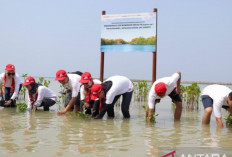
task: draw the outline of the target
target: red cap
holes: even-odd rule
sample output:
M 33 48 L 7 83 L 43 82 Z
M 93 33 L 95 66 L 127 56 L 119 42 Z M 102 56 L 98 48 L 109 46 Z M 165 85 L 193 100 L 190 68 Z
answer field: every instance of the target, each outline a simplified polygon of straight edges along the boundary
M 101 84 L 94 84 L 91 89 L 91 100 L 96 100 L 98 97 L 100 92 L 102 91 L 103 87 Z
M 86 72 L 81 75 L 81 80 L 78 82 L 84 83 L 88 83 L 91 79 L 92 78 L 90 73 L 88 72 Z
M 64 80 L 67 76 L 67 74 L 65 70 L 59 70 L 56 72 L 56 76 L 55 80 Z
M 158 83 L 155 85 L 155 92 L 156 92 L 158 96 L 162 96 L 165 95 L 166 91 L 167 91 L 166 84 L 162 82 Z
M 26 85 L 30 85 L 31 83 L 35 83 L 35 79 L 31 76 L 28 76 L 25 80 L 23 85 L 26 86 Z
M 5 70 L 9 71 L 13 70 L 11 71 L 15 71 L 15 66 L 11 64 L 7 64 L 5 68 Z

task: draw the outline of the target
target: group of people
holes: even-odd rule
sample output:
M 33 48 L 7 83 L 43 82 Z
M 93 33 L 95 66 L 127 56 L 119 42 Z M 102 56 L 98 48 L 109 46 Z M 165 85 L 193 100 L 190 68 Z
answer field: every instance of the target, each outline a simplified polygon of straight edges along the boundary
M 94 119 L 101 119 L 107 111 L 108 118 L 112 118 L 115 116 L 114 109 L 114 105 L 122 94 L 121 109 L 124 118 L 130 118 L 129 108 L 133 93 L 133 84 L 131 80 L 123 76 L 112 76 L 102 82 L 99 80 L 95 79 L 94 80 L 89 72 L 84 72 L 68 73 L 64 70 L 57 70 L 55 80 L 59 82 L 64 88 L 64 93 L 68 93 L 71 98 L 67 102 L 63 110 L 58 111 L 58 114 L 64 114 L 71 111 L 76 113 L 77 111 L 84 112 L 91 115 Z M 36 82 L 32 75 L 26 78 L 23 84 L 21 83 L 19 75 L 15 71 L 15 66 L 9 63 L 5 68 L 5 72 L 0 75 L 0 83 L 2 83 L 1 94 L 5 101 L 0 105 L 6 107 L 10 106 L 15 107 L 17 97 L 22 85 L 26 87 L 28 91 L 28 95 L 30 102 L 30 111 L 36 110 L 39 107 L 43 106 L 44 111 L 49 111 L 49 108 L 57 102 L 57 95 L 50 89 Z M 176 72 L 170 77 L 160 78 L 153 83 L 149 93 L 147 110 L 146 111 L 147 122 L 150 122 L 150 118 L 155 112 L 155 105 L 160 102 L 163 97 L 168 96 L 171 98 L 176 107 L 174 115 L 174 120 L 180 120 L 182 111 L 182 101 L 180 95 L 181 72 Z M 220 85 L 209 85 L 202 90 L 201 97 L 205 111 L 202 120 L 202 124 L 209 124 L 211 115 L 213 110 L 216 118 L 217 125 L 223 128 L 221 109 L 222 108 L 226 109 L 232 116 L 232 90 L 226 86 Z

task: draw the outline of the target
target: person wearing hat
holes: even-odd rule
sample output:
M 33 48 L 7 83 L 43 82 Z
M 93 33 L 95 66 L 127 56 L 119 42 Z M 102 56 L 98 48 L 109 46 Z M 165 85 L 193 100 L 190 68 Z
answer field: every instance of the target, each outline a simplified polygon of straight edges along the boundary
M 81 78 L 81 76 L 74 74 L 67 74 L 67 72 L 66 71 L 61 69 L 56 72 L 56 76 L 55 80 L 59 81 L 64 87 L 66 89 L 71 90 L 72 94 L 72 97 L 68 104 L 65 108 L 64 110 L 58 111 L 58 114 L 64 114 L 69 111 L 71 111 L 71 110 L 74 105 L 74 110 L 76 113 L 79 109 L 80 111 L 80 89 L 81 83 L 79 82 Z
M 85 113 L 90 114 L 91 114 L 91 109 L 93 105 L 94 101 L 92 100 L 91 102 L 91 87 L 95 84 L 100 84 L 101 82 L 101 81 L 97 79 L 93 79 L 90 73 L 88 72 L 86 72 L 81 75 L 81 80 L 78 82 L 82 83 L 82 85 L 80 89 L 80 101 L 81 99 L 80 105 L 81 103 L 80 111 L 86 110 L 85 111 Z
M 107 111 L 108 117 L 114 117 L 114 105 L 122 94 L 122 99 L 121 108 L 124 118 L 130 118 L 129 107 L 131 100 L 133 92 L 133 84 L 127 77 L 121 76 L 112 76 L 105 81 L 101 84 L 94 84 L 91 89 L 91 99 L 95 101 L 94 106 L 93 108 L 94 112 L 91 117 L 95 117 L 97 119 L 101 119 Z
M 223 85 L 219 85 L 215 84 L 216 85 L 210 85 L 204 88 L 201 93 L 201 97 L 204 108 L 204 114 L 202 120 L 202 124 L 204 125 L 208 125 L 210 122 L 210 118 L 213 110 L 216 120 L 217 126 L 222 128 L 223 126 L 222 117 L 221 108 L 225 108 L 232 116 L 232 90 L 229 88 Z
M 69 89 L 65 88 L 64 90 L 60 92 L 60 93 L 64 95 L 64 107 L 66 107 L 69 103 L 72 97 L 72 91 Z M 75 71 L 73 72 L 68 72 L 68 74 L 75 74 L 81 76 L 83 73 L 79 71 Z M 72 111 L 73 109 L 75 107 L 72 107 Z
M 15 66 L 11 64 L 7 64 L 5 68 L 5 72 L 1 74 L 0 75 L 0 83 L 2 83 L 1 94 L 3 97 L 4 95 L 5 102 L 4 107 L 15 107 L 17 96 L 18 98 L 18 94 L 21 88 L 21 83 L 19 75 L 16 73 L 15 72 Z
M 57 96 L 56 95 L 53 91 L 46 87 L 41 85 L 41 84 L 36 83 L 35 79 L 31 76 L 28 76 L 25 80 L 23 85 L 27 88 L 28 92 L 28 94 L 30 102 L 30 110 L 33 111 L 34 111 L 39 107 L 43 106 L 44 110 L 45 111 L 49 111 L 49 107 L 54 105 L 55 104 L 57 100 Z
M 181 115 L 182 111 L 182 102 L 179 92 L 180 94 L 180 92 L 181 72 L 175 72 L 171 77 L 167 77 L 161 78 L 155 81 L 152 86 L 149 93 L 148 102 L 148 107 L 146 113 L 147 122 L 150 122 L 151 115 L 154 115 L 155 111 L 155 105 L 160 102 L 160 99 L 166 96 L 169 96 L 172 100 L 175 103 L 176 107 L 174 115 L 174 119 L 176 120 L 180 120 Z

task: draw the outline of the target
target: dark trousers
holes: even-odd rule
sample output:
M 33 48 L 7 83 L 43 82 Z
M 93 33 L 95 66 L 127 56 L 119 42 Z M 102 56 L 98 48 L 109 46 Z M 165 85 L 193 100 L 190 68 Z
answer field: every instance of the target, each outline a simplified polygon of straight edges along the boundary
M 65 94 L 64 107 L 66 107 L 69 103 L 72 98 L 72 92 L 70 92 L 72 91 L 68 92 Z M 80 92 L 78 92 L 77 100 L 76 101 L 74 105 L 75 105 L 79 106 L 80 108 Z M 74 106 L 71 108 L 73 111 L 74 107 Z
M 49 107 L 53 106 L 56 102 L 54 100 L 50 99 L 44 99 L 41 104 L 40 107 L 43 106 L 44 110 L 45 111 L 49 111 Z
M 5 87 L 4 90 L 4 97 L 5 101 L 11 100 L 10 99 L 13 94 L 11 92 L 10 94 L 11 88 L 9 87 Z M 8 106 L 4 106 L 7 107 L 16 107 L 16 100 L 12 101 L 12 103 Z M 21 90 L 22 86 L 22 84 L 20 84 L 19 91 Z
M 130 92 L 129 92 L 122 94 L 122 100 L 121 107 L 122 113 L 125 119 L 126 118 L 130 118 L 129 108 L 133 92 L 134 91 Z M 108 117 L 113 117 L 115 116 L 114 109 L 114 105 L 117 101 L 121 95 L 117 95 L 114 99 L 112 103 L 110 104 L 105 104 L 105 105 L 102 110 L 99 114 L 98 118 L 102 118 L 104 115 L 106 111 L 108 115 Z M 95 105 L 94 110 L 98 111 L 99 105 L 96 106 L 98 106 L 97 108 Z M 98 100 L 98 105 L 99 103 L 99 102 Z

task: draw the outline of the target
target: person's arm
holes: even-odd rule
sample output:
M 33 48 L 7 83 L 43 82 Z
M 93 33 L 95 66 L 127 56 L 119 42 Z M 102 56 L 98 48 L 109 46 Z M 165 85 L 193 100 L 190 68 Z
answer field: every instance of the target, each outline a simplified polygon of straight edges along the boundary
M 149 124 L 150 122 L 150 118 L 147 117 L 152 117 L 150 116 L 154 115 L 155 111 L 156 100 L 157 98 L 156 94 L 154 90 L 155 85 L 156 83 L 154 82 L 149 92 L 148 99 L 148 105 L 146 109 L 146 120 Z
M 93 105 L 92 118 L 95 118 L 99 113 L 99 99 L 98 99 L 94 101 Z
M 32 105 L 39 107 L 41 104 L 45 96 L 46 90 L 46 88 L 42 86 L 39 86 L 37 92 L 38 92 L 38 96 L 36 102 Z
M 151 108 L 147 107 L 146 114 L 146 119 L 147 123 L 150 123 L 151 122 L 151 118 L 149 118 L 155 114 L 155 108 L 153 109 L 149 109 Z
M 222 119 L 221 117 L 216 117 L 217 126 L 220 128 L 223 128 L 223 124 Z
M 85 90 L 84 91 L 84 86 L 82 85 L 80 89 L 80 97 L 81 103 L 84 105 L 81 105 L 83 109 L 84 111 L 84 109 L 89 107 L 89 103 L 85 102 L 86 94 L 87 94 Z
M 15 75 L 14 80 L 15 78 L 15 87 L 13 95 L 11 97 L 12 100 L 15 100 L 18 96 L 20 86 L 21 82 L 21 81 L 18 75 Z
M 34 104 L 32 109 L 31 112 L 35 112 L 37 108 L 36 104 L 35 106 Z
M 213 106 L 213 111 L 216 118 L 216 121 L 217 125 L 219 128 L 223 128 L 222 116 L 221 111 L 221 107 L 223 103 L 223 100 L 221 99 L 214 99 Z
M 103 117 L 107 111 L 111 106 L 113 104 L 109 104 L 103 103 L 103 106 L 97 117 L 95 117 L 95 119 L 99 119 L 103 118 Z M 100 99 L 100 101 L 101 101 L 101 100 Z M 100 102 L 99 103 L 100 105 Z M 99 107 L 100 107 L 100 106 L 99 105 Z
M 175 73 L 179 74 L 179 78 L 177 82 L 176 93 L 177 94 L 179 94 L 180 90 L 181 76 L 181 72 L 177 72 Z
M 158 100 L 154 102 L 154 108 L 150 108 L 149 105 L 146 110 L 146 119 L 147 123 L 150 123 L 151 121 L 151 117 L 155 115 L 155 105 L 160 102 L 160 99 L 156 99 Z
M 58 111 L 57 113 L 61 115 L 62 114 L 64 114 L 71 109 L 74 105 L 76 101 L 77 97 L 72 97 L 70 101 L 64 110 Z

